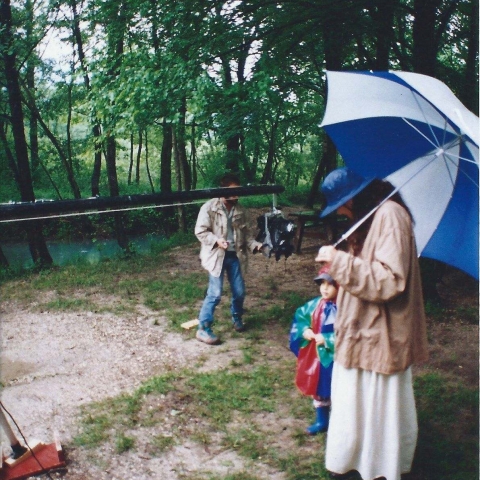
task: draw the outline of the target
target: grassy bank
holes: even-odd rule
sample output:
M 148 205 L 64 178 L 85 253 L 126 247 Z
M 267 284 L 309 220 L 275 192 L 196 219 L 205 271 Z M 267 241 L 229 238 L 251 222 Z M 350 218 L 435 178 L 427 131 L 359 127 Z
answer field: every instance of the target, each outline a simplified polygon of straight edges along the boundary
M 134 391 L 85 405 L 78 414 L 78 428 L 69 449 L 91 449 L 93 458 L 95 449 L 108 445 L 117 456 L 138 451 L 138 434 L 148 432 L 149 441 L 141 454 L 160 458 L 186 442 L 192 442 L 208 450 L 231 450 L 244 460 L 244 469 L 225 476 L 203 471 L 182 476 L 186 480 L 263 480 L 259 465 L 283 474 L 287 480 L 328 479 L 324 466 L 325 434 L 308 438 L 302 431 L 313 418 L 312 402 L 298 393 L 293 384 L 295 360 L 286 345 L 289 326 L 294 310 L 315 293 L 310 286 L 306 289 L 298 282 L 284 283 L 262 266 L 255 288 L 248 291 L 258 307 L 247 311 L 246 318 L 249 329 L 241 336 L 234 332 L 226 322 L 218 322 L 216 330 L 226 343 L 213 348 L 187 368 L 175 368 L 145 381 Z M 94 265 L 80 264 L 45 271 L 4 275 L 0 289 L 1 299 L 35 311 L 64 312 L 109 312 L 123 316 L 134 315 L 139 304 L 168 319 L 167 331 L 191 337 L 191 332 L 185 332 L 179 324 L 196 316 L 196 307 L 206 287 L 206 275 L 202 270 L 183 263 L 184 259 L 195 257 L 197 248 L 184 239 L 181 245 L 161 245 L 150 255 L 114 259 Z M 478 385 L 452 372 L 451 364 L 438 362 L 415 372 L 415 386 L 420 432 L 411 480 L 464 480 L 478 478 Z M 471 328 L 478 311 L 473 306 L 458 305 L 456 309 L 437 307 L 429 312 L 429 321 L 432 326 L 448 321 L 455 322 L 455 329 Z M 238 350 L 229 361 L 214 369 L 204 370 L 208 355 L 218 355 L 232 348 L 228 341 L 240 339 Z M 225 299 L 219 306 L 218 317 L 228 317 L 228 303 Z M 451 344 L 445 351 L 445 358 L 453 352 Z M 462 357 L 461 345 L 456 353 Z M 439 339 L 431 337 L 432 345 Z

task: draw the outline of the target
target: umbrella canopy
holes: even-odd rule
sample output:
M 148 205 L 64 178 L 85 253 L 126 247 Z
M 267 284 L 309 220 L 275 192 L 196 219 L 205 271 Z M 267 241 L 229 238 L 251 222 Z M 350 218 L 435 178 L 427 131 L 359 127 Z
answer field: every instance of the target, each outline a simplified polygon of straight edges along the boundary
M 385 178 L 398 188 L 415 221 L 415 235 L 419 254 L 425 257 L 436 259 L 459 268 L 478 279 L 479 215 L 479 119 L 462 104 L 445 84 L 428 76 L 406 72 L 327 72 L 328 98 L 325 115 L 321 125 L 333 140 L 348 167 L 365 177 Z

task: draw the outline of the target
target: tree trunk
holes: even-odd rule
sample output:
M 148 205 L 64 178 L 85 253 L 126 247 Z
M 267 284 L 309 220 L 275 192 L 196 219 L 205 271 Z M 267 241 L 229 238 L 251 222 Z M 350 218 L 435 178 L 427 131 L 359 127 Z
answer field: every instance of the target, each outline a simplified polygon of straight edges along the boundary
M 81 198 L 80 190 L 75 178 L 74 172 L 70 161 L 69 160 L 68 155 L 64 150 L 61 144 L 50 129 L 41 116 L 32 96 L 31 92 L 28 92 L 29 98 L 25 103 L 42 128 L 45 134 L 49 139 L 55 148 L 61 161 L 67 175 L 68 182 L 72 191 L 74 198 L 79 199 Z
M 29 120 L 29 129 L 30 151 L 30 159 L 31 167 L 34 177 L 39 165 L 39 154 L 38 131 L 38 123 L 34 115 L 30 115 Z M 27 86 L 31 92 L 35 90 L 34 71 L 33 67 L 27 66 Z
M 119 191 L 116 167 L 116 143 L 113 136 L 109 136 L 106 141 L 107 145 L 106 163 L 107 175 L 110 193 L 111 196 L 119 196 Z M 123 219 L 123 215 L 116 211 L 114 214 L 116 237 L 117 235 L 117 241 L 119 245 L 125 253 L 130 253 L 129 242 L 124 228 Z
M 376 34 L 376 57 L 374 69 L 379 70 L 388 70 L 390 66 L 389 59 L 390 51 L 394 37 L 394 25 L 393 27 L 395 9 L 399 0 L 388 0 L 390 1 L 378 2 L 376 8 L 371 6 L 370 10 L 371 16 L 374 22 L 374 26 Z
M 142 130 L 140 128 L 139 132 L 138 147 L 137 151 L 136 166 L 136 172 L 135 181 L 138 186 L 140 182 L 140 170 L 141 154 L 142 150 L 143 142 Z
M 180 116 L 179 123 L 175 131 L 175 136 L 176 140 L 175 144 L 181 171 L 181 176 L 183 184 L 183 190 L 187 191 L 191 190 L 192 178 L 190 166 L 188 163 L 186 151 L 186 97 L 183 97 L 180 109 Z
M 170 193 L 172 190 L 172 172 L 171 168 L 172 160 L 173 132 L 172 125 L 167 123 L 165 119 L 162 124 L 163 134 L 163 139 L 161 155 L 160 174 L 160 191 L 163 193 Z
M 173 127 L 173 142 L 174 158 L 175 172 L 177 180 L 177 191 L 183 191 L 183 187 L 182 168 L 179 150 L 178 147 L 177 133 L 177 129 Z M 182 232 L 186 232 L 186 222 L 185 209 L 183 205 L 177 205 L 177 217 L 179 230 Z
M 102 156 L 102 147 L 100 139 L 101 131 L 100 122 L 96 119 L 92 128 L 92 134 L 94 138 L 94 145 L 95 149 L 94 158 L 94 164 L 91 179 L 91 192 L 94 197 L 100 195 L 101 160 Z M 83 73 L 85 86 L 88 92 L 91 90 L 89 77 L 87 73 L 83 43 L 80 27 L 80 20 L 78 16 L 77 9 L 76 0 L 70 0 L 72 9 L 73 19 L 72 25 L 73 33 L 73 37 L 77 47 L 80 63 Z
M 414 7 L 413 38 L 413 62 L 414 72 L 431 76 L 435 76 L 437 47 L 436 42 L 436 34 L 435 29 L 436 13 L 441 0 L 414 0 Z
M 334 144 L 328 135 L 325 134 L 323 144 L 323 154 L 314 177 L 309 195 L 307 199 L 306 206 L 313 209 L 315 202 L 319 197 L 319 193 L 321 181 L 328 173 L 336 168 L 336 156 L 337 152 Z
M 67 155 L 67 162 L 69 167 L 69 171 L 71 171 L 73 177 L 73 160 L 72 145 L 71 130 L 72 112 L 73 108 L 72 99 L 72 93 L 73 81 L 71 80 L 67 87 L 68 97 L 68 111 L 66 129 L 66 133 L 67 139 L 66 143 Z M 71 74 L 71 78 L 74 79 L 74 67 L 72 62 Z
M 11 117 L 12 131 L 15 149 L 20 192 L 22 201 L 31 202 L 35 201 L 30 169 L 27 144 L 25 136 L 24 119 L 18 70 L 16 66 L 16 57 L 14 41 L 12 30 L 12 21 L 10 0 L 0 0 L 0 26 L 6 46 L 2 51 L 6 84 Z M 42 224 L 36 221 L 27 223 L 26 231 L 30 250 L 33 262 L 40 267 L 51 265 L 53 261 L 46 245 L 42 230 Z
M 5 255 L 1 247 L 0 248 L 0 266 L 4 268 L 8 268 L 9 267 L 9 263 L 8 260 Z
M 20 186 L 20 176 L 17 165 L 14 158 L 13 154 L 10 148 L 9 143 L 7 138 L 5 122 L 0 118 L 0 138 L 2 142 L 5 155 L 7 159 L 10 168 L 13 174 L 16 184 Z
M 195 123 L 193 120 L 191 130 L 191 159 L 192 181 L 192 189 L 196 190 L 197 182 L 197 167 L 196 150 L 195 127 Z
M 340 18 L 338 22 L 335 22 L 324 29 L 325 60 L 326 70 L 341 70 L 343 56 L 342 43 L 338 37 L 343 32 Z M 307 201 L 307 206 L 313 207 L 315 199 L 318 195 L 318 192 L 322 178 L 337 166 L 337 152 L 335 146 L 325 132 L 325 141 L 323 141 L 323 153 L 318 165 Z M 326 98 L 326 84 L 325 89 L 324 98 Z
M 265 168 L 262 176 L 261 183 L 265 184 L 273 182 L 273 165 L 275 153 L 275 149 L 276 131 L 277 131 L 281 108 L 278 107 L 276 117 L 270 129 L 270 134 L 268 150 Z
M 133 168 L 134 150 L 134 136 L 133 132 L 130 136 L 130 149 L 129 164 L 128 179 L 127 184 L 131 186 Z
M 95 149 L 94 160 L 94 165 L 92 173 L 91 182 L 91 192 L 94 197 L 100 195 L 100 183 L 101 171 L 102 149 L 101 141 L 95 140 L 100 137 L 100 125 L 93 125 L 92 132 L 95 139 L 94 144 Z
M 118 4 L 114 3 L 106 3 L 107 8 L 111 7 L 109 23 L 105 25 L 107 33 L 107 49 L 106 57 L 110 63 L 107 73 L 110 82 L 117 81 L 124 51 L 124 41 L 127 22 L 128 3 L 122 0 Z M 116 141 L 114 132 L 115 124 L 112 118 L 107 118 L 106 121 L 109 126 L 110 131 L 106 139 L 106 166 L 109 189 L 110 196 L 119 196 L 119 190 L 116 166 Z M 117 212 L 114 213 L 116 237 L 119 245 L 126 254 L 131 253 L 123 221 L 123 214 Z
M 145 159 L 146 169 L 147 175 L 151 189 L 151 192 L 154 193 L 155 191 L 154 187 L 149 166 L 149 160 L 148 139 L 148 132 L 149 131 L 145 130 Z
M 240 134 L 236 134 L 227 138 L 226 147 L 226 170 L 238 174 L 240 166 Z
M 34 177 L 39 164 L 38 126 L 35 117 L 31 115 L 29 119 L 29 129 L 30 151 L 30 159 L 31 169 Z M 34 63 L 32 60 L 32 55 L 31 53 L 27 61 L 26 70 L 26 81 L 27 87 L 31 92 L 35 92 L 35 68 Z M 27 39 L 31 39 L 33 34 L 34 17 L 33 12 L 33 5 L 31 0 L 27 0 L 25 4 L 25 9 L 27 13 L 26 30 Z

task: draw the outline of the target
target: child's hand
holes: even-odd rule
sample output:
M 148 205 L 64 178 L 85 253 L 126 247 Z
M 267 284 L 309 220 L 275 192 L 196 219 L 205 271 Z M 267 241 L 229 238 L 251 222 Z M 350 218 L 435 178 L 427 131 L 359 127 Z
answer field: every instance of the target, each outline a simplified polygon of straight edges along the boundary
M 315 339 L 315 335 L 312 329 L 308 328 L 303 333 L 303 338 L 306 340 L 310 341 Z
M 320 346 L 325 344 L 325 340 L 322 334 L 319 333 L 314 336 L 315 341 L 317 346 Z

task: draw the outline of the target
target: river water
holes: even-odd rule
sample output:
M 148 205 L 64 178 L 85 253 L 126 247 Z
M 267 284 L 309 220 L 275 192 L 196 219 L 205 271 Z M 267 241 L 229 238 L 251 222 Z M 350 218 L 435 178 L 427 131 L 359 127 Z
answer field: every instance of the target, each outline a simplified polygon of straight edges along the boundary
M 113 257 L 122 253 L 122 251 L 116 239 L 109 239 L 105 240 L 90 240 L 66 242 L 67 241 L 47 241 L 47 245 L 55 265 L 63 265 L 80 261 L 92 264 L 97 263 L 103 259 Z M 10 267 L 15 268 L 27 268 L 33 266 L 33 263 L 27 243 L 16 243 L 14 244 L 2 243 L 1 247 L 9 262 Z M 135 251 L 140 254 L 145 253 L 149 253 L 153 244 L 165 239 L 165 237 L 158 235 L 148 235 L 129 239 Z

